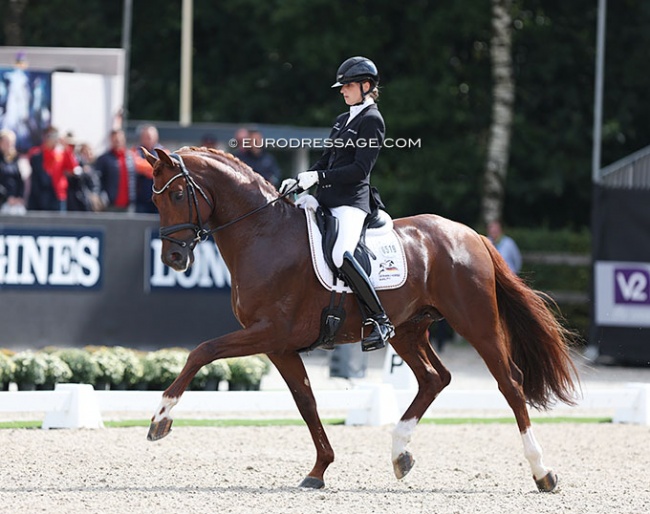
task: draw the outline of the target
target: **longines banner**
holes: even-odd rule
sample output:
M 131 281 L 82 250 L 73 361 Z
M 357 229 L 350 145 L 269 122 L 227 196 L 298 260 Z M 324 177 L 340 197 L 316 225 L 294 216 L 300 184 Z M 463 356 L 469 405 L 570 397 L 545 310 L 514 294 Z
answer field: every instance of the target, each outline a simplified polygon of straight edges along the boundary
M 147 292 L 170 289 L 181 290 L 229 290 L 231 281 L 229 272 L 214 242 L 210 240 L 197 245 L 194 250 L 194 262 L 191 268 L 184 273 L 174 271 L 163 263 L 161 257 L 162 241 L 158 236 L 157 231 L 148 230 L 146 261 L 145 265 L 148 271 L 145 286 Z
M 47 230 L 6 227 L 0 229 L 0 288 L 32 289 L 36 288 L 97 289 L 102 286 L 103 230 L 65 230 L 57 229 Z
M 592 325 L 590 333 L 590 344 L 597 346 L 601 355 L 620 362 L 646 365 L 650 364 L 650 190 L 613 189 L 596 186 L 594 190 L 593 215 L 593 293 Z
M 44 346 L 125 345 L 145 349 L 173 346 L 193 347 L 201 342 L 238 329 L 239 325 L 232 312 L 230 293 L 230 275 L 213 241 L 205 242 L 196 247 L 194 265 L 185 273 L 178 273 L 165 266 L 160 259 L 161 242 L 158 238 L 158 217 L 154 214 L 29 212 L 24 216 L 0 216 L 0 348 L 40 348 Z

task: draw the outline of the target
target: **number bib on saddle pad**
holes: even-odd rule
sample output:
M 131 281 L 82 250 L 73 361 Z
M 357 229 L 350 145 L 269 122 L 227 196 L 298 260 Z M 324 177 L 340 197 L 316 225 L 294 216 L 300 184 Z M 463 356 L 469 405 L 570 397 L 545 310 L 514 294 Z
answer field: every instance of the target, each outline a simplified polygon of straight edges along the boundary
M 369 277 L 376 290 L 397 289 L 405 283 L 407 276 L 407 267 L 405 255 L 401 242 L 393 229 L 392 219 L 385 213 L 388 222 L 382 227 L 375 229 L 366 229 L 365 244 L 377 259 L 373 259 L 370 255 L 371 271 Z M 322 236 L 316 221 L 315 208 L 318 204 L 314 197 L 303 197 L 297 203 L 305 212 L 307 223 L 312 262 L 315 273 L 323 287 L 330 291 L 335 290 L 339 292 L 352 291 L 339 280 L 335 289 L 334 282 L 334 276 L 327 264 L 323 255 L 322 242 Z

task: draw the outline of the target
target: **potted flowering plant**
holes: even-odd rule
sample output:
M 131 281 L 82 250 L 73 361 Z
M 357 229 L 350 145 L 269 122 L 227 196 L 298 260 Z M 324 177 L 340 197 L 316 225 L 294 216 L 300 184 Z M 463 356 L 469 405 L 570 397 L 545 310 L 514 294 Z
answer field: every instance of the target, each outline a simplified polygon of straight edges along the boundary
M 231 377 L 231 372 L 228 364 L 224 359 L 219 359 L 206 365 L 201 368 L 189 386 L 196 390 L 216 391 L 219 387 L 219 383 L 223 381 L 229 381 Z
M 19 390 L 35 390 L 37 385 L 43 385 L 46 381 L 48 364 L 43 355 L 32 351 L 24 351 L 16 354 L 11 358 L 15 367 L 14 374 L 14 381 L 17 383 Z
M 262 377 L 270 369 L 267 365 L 267 362 L 258 356 L 251 356 L 247 357 L 241 357 L 226 359 L 230 368 L 231 374 L 229 381 L 229 390 L 259 390 Z
M 149 352 L 143 359 L 144 371 L 144 381 L 147 382 L 149 390 L 162 390 L 167 388 L 180 373 L 187 359 L 189 351 L 181 348 L 173 348 L 171 349 L 164 349 L 153 352 Z
M 132 389 L 143 381 L 144 373 L 144 367 L 142 354 L 131 349 L 126 348 L 119 346 L 111 348 L 115 355 L 124 365 L 124 375 L 121 383 L 115 384 L 117 389 Z
M 110 347 L 102 347 L 96 348 L 92 347 L 88 347 L 88 349 L 99 366 L 100 372 L 95 381 L 95 389 L 105 390 L 111 389 L 111 385 L 115 386 L 122 383 L 125 375 L 125 364 Z
M 14 375 L 15 365 L 12 360 L 8 351 L 0 350 L 0 391 L 8 390 L 9 384 L 11 382 L 14 380 Z
M 45 382 L 36 388 L 43 389 L 54 389 L 56 383 L 69 382 L 72 377 L 72 372 L 69 366 L 58 356 L 52 353 L 40 353 L 46 365 L 45 376 Z
M 75 383 L 94 384 L 97 378 L 102 373 L 97 361 L 89 351 L 77 348 L 69 348 L 56 351 L 55 354 L 65 362 L 69 367 L 72 373 L 71 382 Z

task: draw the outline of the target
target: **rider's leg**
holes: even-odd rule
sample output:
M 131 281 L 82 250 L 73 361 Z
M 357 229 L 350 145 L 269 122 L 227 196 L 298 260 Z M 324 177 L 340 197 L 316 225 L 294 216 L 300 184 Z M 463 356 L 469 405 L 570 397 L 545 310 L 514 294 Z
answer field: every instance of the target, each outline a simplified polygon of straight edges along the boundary
M 344 261 L 339 269 L 349 287 L 354 291 L 366 312 L 368 322 L 372 323 L 372 328 L 371 332 L 362 342 L 362 351 L 370 351 L 383 348 L 391 337 L 394 335 L 394 328 L 385 312 L 383 307 L 367 275 L 363 269 L 353 256 L 349 252 L 345 252 Z
M 362 342 L 362 350 L 367 351 L 383 348 L 390 337 L 394 336 L 394 327 L 390 322 L 372 285 L 366 273 L 353 257 L 354 251 L 358 243 L 366 213 L 360 209 L 348 206 L 331 208 L 332 214 L 339 219 L 339 233 L 333 249 L 333 261 L 343 276 L 348 286 L 353 290 L 362 306 L 368 321 L 372 323 L 371 333 Z

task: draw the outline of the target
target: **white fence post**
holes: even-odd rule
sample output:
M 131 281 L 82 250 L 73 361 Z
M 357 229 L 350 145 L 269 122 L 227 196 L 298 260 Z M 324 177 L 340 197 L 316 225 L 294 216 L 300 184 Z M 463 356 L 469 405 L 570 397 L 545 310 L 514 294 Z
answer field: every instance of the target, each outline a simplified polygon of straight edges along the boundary
M 625 388 L 631 389 L 635 389 L 637 392 L 636 398 L 629 407 L 618 408 L 613 419 L 613 423 L 627 423 L 645 425 L 650 425 L 650 384 L 646 383 L 628 383 Z
M 56 384 L 55 391 L 68 391 L 69 397 L 66 406 L 63 410 L 54 410 L 47 412 L 42 427 L 43 429 L 62 428 L 103 428 L 104 426 L 101 416 L 98 401 L 93 387 L 88 384 Z

